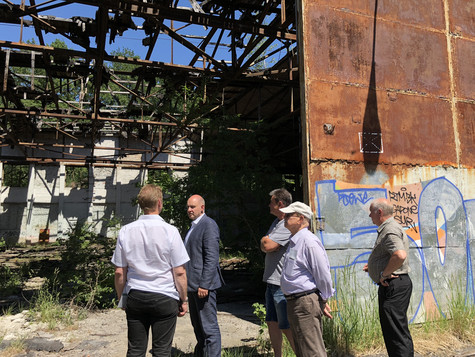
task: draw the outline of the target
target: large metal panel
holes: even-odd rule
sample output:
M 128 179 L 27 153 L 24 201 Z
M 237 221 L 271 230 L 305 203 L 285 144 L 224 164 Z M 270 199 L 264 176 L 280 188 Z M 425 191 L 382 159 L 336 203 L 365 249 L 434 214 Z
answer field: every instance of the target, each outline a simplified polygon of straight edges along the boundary
M 444 4 L 442 0 L 437 1 L 433 0 L 378 0 L 380 1 L 372 0 L 323 0 L 319 1 L 307 1 L 306 4 L 309 8 L 313 5 L 329 7 L 337 11 L 374 17 L 375 11 L 375 5 L 378 4 L 376 14 L 381 20 L 388 21 L 403 22 L 409 25 L 428 27 L 441 30 L 445 29 L 444 18 Z M 467 0 L 459 0 L 459 2 L 463 2 Z
M 313 4 L 305 22 L 309 27 L 309 31 L 304 31 L 305 65 L 310 75 L 309 80 L 341 82 L 351 86 L 372 86 L 405 92 L 448 97 L 450 90 L 447 53 L 447 42 L 443 33 L 432 28 L 415 27 L 399 22 L 382 20 L 378 15 L 375 27 L 374 17 L 352 12 L 345 12 L 331 7 L 319 6 Z
M 457 108 L 459 127 L 459 129 L 462 134 L 460 137 L 460 163 L 462 167 L 468 167 L 473 169 L 475 161 L 475 105 L 472 100 L 472 103 L 462 102 L 458 103 Z
M 459 99 L 472 100 L 472 105 L 475 97 L 475 42 L 473 37 L 471 40 L 465 39 L 454 39 L 453 42 L 454 46 L 453 57 L 455 89 L 456 95 Z
M 475 296 L 473 273 L 466 268 L 474 264 L 468 241 L 473 251 L 473 229 L 475 182 L 475 88 L 473 20 L 473 1 L 454 0 L 424 1 L 302 0 L 300 11 L 301 84 L 304 139 L 304 156 L 308 201 L 312 205 L 321 229 L 317 234 L 329 251 L 330 263 L 337 277 L 341 269 L 354 269 L 351 275 L 357 283 L 367 278 L 362 272 L 376 235 L 376 227 L 371 224 L 368 215 L 370 202 L 377 197 L 388 197 L 394 206 L 396 219 L 402 224 L 411 241 L 410 262 L 414 287 L 409 316 L 412 322 L 430 318 L 433 311 L 447 312 L 447 291 L 453 291 L 447 282 L 458 282 L 468 302 Z M 371 287 L 362 295 L 367 299 L 371 297 Z M 337 278 L 335 284 L 339 290 L 341 284 Z
M 413 171 L 414 167 L 439 167 L 470 170 L 469 177 L 474 173 L 474 139 L 475 73 L 474 69 L 473 6 L 461 0 L 425 1 L 301 0 L 299 11 L 299 40 L 301 59 L 302 112 L 304 117 L 304 161 L 309 202 L 313 199 L 312 186 L 315 181 L 327 179 L 344 179 L 351 182 L 369 182 L 383 184 L 392 177 Z
M 308 105 L 310 115 L 308 126 L 309 130 L 311 159 L 316 160 L 324 159 L 364 161 L 363 144 L 361 140 L 365 117 L 369 107 L 378 113 L 372 118 L 379 120 L 380 128 L 373 133 L 380 135 L 380 146 L 379 163 L 398 164 L 404 163 L 409 165 L 418 164 L 422 165 L 428 162 L 437 162 L 447 165 L 456 165 L 457 159 L 454 146 L 453 125 L 451 114 L 451 106 L 449 101 L 426 96 L 413 96 L 384 90 L 376 91 L 374 96 L 368 94 L 368 89 L 359 87 L 336 84 L 312 82 L 309 86 L 308 94 L 310 99 Z M 329 125 L 334 129 L 331 135 L 328 130 Z M 428 146 L 428 137 L 434 141 Z
M 475 35 L 475 1 L 471 0 L 447 0 L 450 19 L 450 31 L 455 34 L 466 37 L 470 37 L 473 39 Z

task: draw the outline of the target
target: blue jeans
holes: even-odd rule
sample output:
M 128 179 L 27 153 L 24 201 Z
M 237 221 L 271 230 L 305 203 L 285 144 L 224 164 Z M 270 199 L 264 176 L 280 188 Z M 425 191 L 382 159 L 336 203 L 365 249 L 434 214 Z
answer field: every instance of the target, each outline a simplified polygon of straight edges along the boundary
M 287 316 L 287 303 L 283 293 L 280 286 L 268 283 L 267 286 L 265 300 L 266 298 L 266 321 L 277 321 L 279 329 L 289 329 L 290 327 Z
M 128 295 L 126 309 L 126 313 L 128 329 L 128 346 L 127 357 L 144 357 L 146 354 L 149 330 L 152 329 L 152 354 L 154 357 L 171 356 L 171 348 L 175 330 L 178 311 L 178 301 L 168 296 L 162 294 L 142 291 L 131 289 Z

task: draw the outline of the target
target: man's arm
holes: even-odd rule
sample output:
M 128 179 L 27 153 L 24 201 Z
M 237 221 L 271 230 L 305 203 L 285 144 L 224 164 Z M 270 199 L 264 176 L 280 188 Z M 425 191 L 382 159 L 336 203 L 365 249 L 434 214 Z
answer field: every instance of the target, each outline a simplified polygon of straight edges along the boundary
M 208 295 L 208 290 L 212 287 L 212 283 L 216 277 L 216 274 L 219 274 L 218 270 L 219 266 L 219 229 L 216 223 L 211 218 L 205 217 L 209 219 L 203 222 L 205 224 L 202 241 L 202 255 L 203 265 L 202 272 L 199 283 L 198 293 L 198 297 L 203 298 Z
M 184 265 L 182 265 L 177 267 L 173 268 L 173 274 L 175 285 L 179 294 L 180 302 L 179 311 L 178 316 L 180 317 L 185 315 L 188 309 L 187 290 L 187 284 L 186 271 Z
M 391 256 L 387 265 L 381 273 L 380 282 L 383 286 L 387 286 L 389 285 L 386 280 L 392 278 L 397 277 L 397 275 L 393 275 L 392 273 L 401 267 L 407 256 L 407 254 L 405 250 L 400 249 L 400 250 L 395 251 Z
M 127 279 L 127 274 L 128 268 L 126 267 L 116 267 L 115 272 L 115 278 L 114 280 L 116 292 L 119 299 L 121 298 Z
M 276 251 L 280 249 L 281 245 L 275 242 L 267 236 L 263 236 L 260 242 L 260 248 L 262 252 L 266 253 Z

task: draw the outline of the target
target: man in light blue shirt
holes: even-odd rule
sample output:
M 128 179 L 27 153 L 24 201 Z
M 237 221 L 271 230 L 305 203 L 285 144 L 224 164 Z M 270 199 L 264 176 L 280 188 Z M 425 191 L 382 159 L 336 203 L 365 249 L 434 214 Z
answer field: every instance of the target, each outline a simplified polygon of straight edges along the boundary
M 291 330 L 294 338 L 297 357 L 304 357 L 327 356 L 323 340 L 321 320 L 323 315 L 332 318 L 327 300 L 334 294 L 331 277 L 330 266 L 326 252 L 321 242 L 309 229 L 313 214 L 309 206 L 301 202 L 295 202 L 286 207 L 279 210 L 284 213 L 285 226 L 291 233 L 290 241 L 285 255 L 281 281 L 281 288 L 287 300 L 287 312 Z

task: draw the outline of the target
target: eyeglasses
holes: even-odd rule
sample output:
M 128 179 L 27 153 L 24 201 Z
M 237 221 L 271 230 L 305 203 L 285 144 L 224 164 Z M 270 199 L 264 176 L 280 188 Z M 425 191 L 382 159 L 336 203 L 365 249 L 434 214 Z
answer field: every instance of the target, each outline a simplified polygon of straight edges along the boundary
M 293 217 L 298 217 L 302 216 L 297 213 L 286 213 L 284 216 L 285 220 L 286 219 Z

